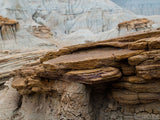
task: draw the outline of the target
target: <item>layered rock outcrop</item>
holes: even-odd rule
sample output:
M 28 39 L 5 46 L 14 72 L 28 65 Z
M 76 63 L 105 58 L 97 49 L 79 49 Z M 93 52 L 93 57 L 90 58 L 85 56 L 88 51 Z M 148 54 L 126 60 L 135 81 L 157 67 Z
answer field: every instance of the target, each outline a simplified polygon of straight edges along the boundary
M 151 28 L 154 22 L 145 18 L 141 18 L 143 19 L 134 19 L 129 21 L 125 21 L 120 23 L 117 25 L 119 33 L 119 35 L 122 28 L 124 28 L 128 30 L 126 31 L 133 30 L 138 31 L 140 29 L 147 30 L 145 29 L 150 29 L 151 31 Z
M 32 26 L 33 35 L 42 39 L 48 39 L 52 37 L 53 35 L 51 32 L 51 30 L 45 26 Z
M 50 110 L 50 117 L 46 107 L 44 108 L 45 103 L 42 103 L 38 113 L 38 111 L 34 112 L 34 114 L 38 115 L 41 111 L 45 117 L 41 118 L 37 116 L 35 119 L 46 119 L 63 120 L 63 119 L 84 120 L 132 120 L 160 119 L 160 110 L 158 106 L 160 106 L 160 67 L 160 31 L 155 31 L 132 35 L 108 40 L 104 41 L 73 46 L 63 48 L 56 52 L 50 52 L 40 59 L 41 64 L 27 66 L 15 71 L 14 75 L 15 75 L 12 85 L 23 96 L 23 100 L 30 99 L 29 96 L 41 96 L 39 101 L 48 102 L 47 98 L 57 103 L 50 102 L 49 108 Z M 22 102 L 22 104 L 16 111 L 17 114 L 27 120 L 27 118 L 23 111 L 26 104 Z M 33 113 L 30 113 L 33 120 L 35 120 Z
M 0 17 L 0 31 L 2 40 L 12 39 L 16 39 L 16 33 L 19 28 L 19 22 L 15 20 L 7 18 L 8 17 L 5 18 L 1 16 Z

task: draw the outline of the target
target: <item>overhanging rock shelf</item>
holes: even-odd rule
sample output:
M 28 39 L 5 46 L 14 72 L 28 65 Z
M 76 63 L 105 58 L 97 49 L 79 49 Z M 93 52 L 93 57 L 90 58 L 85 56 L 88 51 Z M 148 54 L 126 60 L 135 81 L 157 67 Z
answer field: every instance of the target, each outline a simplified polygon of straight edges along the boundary
M 40 94 L 52 94 L 56 91 L 58 93 L 62 95 L 67 91 L 69 86 L 73 83 L 78 83 L 84 86 L 89 89 L 91 88 L 91 93 L 94 93 L 94 90 L 101 91 L 99 94 L 104 94 L 110 96 L 106 102 L 103 106 L 108 117 L 104 116 L 104 120 L 112 120 L 111 115 L 113 111 L 117 112 L 114 116 L 124 117 L 125 112 L 130 113 L 129 117 L 134 117 L 136 113 L 136 116 L 145 119 L 143 115 L 149 114 L 150 115 L 160 115 L 160 107 L 160 39 L 160 31 L 156 30 L 158 31 L 154 31 L 117 38 L 104 41 L 97 42 L 67 47 L 63 48 L 56 52 L 50 52 L 48 53 L 40 59 L 40 64 L 34 66 L 24 67 L 16 71 L 14 79 L 12 86 L 18 90 L 21 95 Z M 89 113 L 83 116 L 93 116 L 85 119 L 91 119 L 94 115 Z M 112 100 L 112 103 L 116 103 L 116 107 L 112 104 L 108 102 Z M 94 101 L 94 104 L 99 104 L 98 101 Z M 90 100 L 93 96 L 90 93 Z M 94 106 L 91 111 L 94 112 Z M 71 91 L 76 93 L 79 91 Z M 83 110 L 79 113 L 83 114 Z M 76 99 L 75 97 L 70 99 Z M 72 119 L 69 116 L 68 119 Z M 104 93 L 102 91 L 105 89 Z M 88 105 L 91 103 L 87 103 Z

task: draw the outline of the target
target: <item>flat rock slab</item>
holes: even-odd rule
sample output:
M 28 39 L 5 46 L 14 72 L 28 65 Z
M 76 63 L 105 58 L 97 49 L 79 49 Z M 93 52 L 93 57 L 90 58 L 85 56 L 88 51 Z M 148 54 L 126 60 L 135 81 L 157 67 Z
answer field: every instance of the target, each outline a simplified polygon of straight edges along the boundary
M 108 68 L 95 69 L 89 70 L 73 71 L 69 72 L 65 74 L 63 80 L 78 82 L 88 84 L 95 84 L 107 82 L 114 81 L 120 79 L 122 75 L 119 69 L 111 67 L 106 67 Z
M 125 49 L 107 48 L 98 48 L 96 49 L 85 50 L 77 52 L 76 52 L 72 54 L 67 55 L 63 55 L 54 59 L 52 59 L 48 61 L 43 63 L 44 67 L 47 69 L 72 69 L 76 70 L 85 69 L 92 69 L 105 66 L 113 66 L 117 65 L 117 61 L 118 61 L 129 58 L 130 57 L 138 54 L 143 51 L 140 50 L 139 52 L 139 50 L 137 51 Z

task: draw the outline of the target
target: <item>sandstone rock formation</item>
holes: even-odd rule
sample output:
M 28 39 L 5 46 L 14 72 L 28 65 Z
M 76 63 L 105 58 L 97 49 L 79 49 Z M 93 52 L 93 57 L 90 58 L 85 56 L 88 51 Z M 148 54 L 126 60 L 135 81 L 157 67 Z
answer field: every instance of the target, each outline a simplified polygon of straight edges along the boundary
M 120 31 L 124 28 L 128 30 L 126 31 L 133 30 L 138 31 L 140 29 L 147 30 L 145 29 L 150 29 L 151 31 L 151 28 L 154 22 L 145 18 L 140 18 L 142 19 L 134 19 L 129 21 L 125 21 L 120 23 L 117 25 L 119 33 L 120 35 Z
M 1 59 L 0 57 L 0 64 L 1 62 L 0 67 L 1 71 L 0 72 L 0 80 L 5 81 L 5 78 L 9 78 L 12 77 L 11 73 L 13 70 L 17 70 L 18 69 L 26 64 L 31 64 L 31 63 L 35 64 L 40 62 L 36 60 L 38 60 L 40 56 L 44 55 L 45 53 L 49 51 L 50 50 L 40 50 L 38 51 L 23 51 L 22 53 L 22 50 L 19 54 L 19 52 L 15 53 L 17 52 L 14 53 L 14 52 L 7 51 L 0 55 Z
M 28 119 L 35 120 L 37 119 L 42 120 L 46 119 L 59 120 L 65 120 L 69 119 L 78 120 L 132 120 L 160 119 L 160 84 L 159 80 L 160 68 L 160 45 L 159 47 L 160 39 L 160 31 L 155 31 L 132 35 L 99 42 L 83 44 L 74 46 L 65 47 L 56 52 L 49 52 L 39 60 L 41 63 L 35 65 L 25 66 L 13 73 L 14 79 L 12 83 L 12 87 L 17 89 L 17 90 L 22 96 L 22 103 L 14 113 L 12 117 L 13 120 L 19 119 L 28 120 Z M 40 105 L 35 109 L 30 106 L 36 106 L 36 104 Z M 27 111 L 33 111 L 31 112 L 25 112 Z
M 7 18 L 8 17 L 5 18 L 1 16 L 0 17 L 0 31 L 2 40 L 12 39 L 16 39 L 16 33 L 19 28 L 19 22 L 18 21 Z
M 108 39 L 118 36 L 118 32 L 116 29 L 117 24 L 123 21 L 144 17 L 150 20 L 156 21 L 156 27 L 160 24 L 159 16 L 139 16 L 118 6 L 109 0 L 0 0 L 0 14 L 7 17 L 18 20 L 21 26 L 21 28 L 16 37 L 16 43 L 12 45 L 13 41 L 0 41 L 1 48 L 5 53 L 0 54 L 1 58 L 0 63 L 0 120 L 118 120 L 130 120 L 134 119 L 138 120 L 155 119 L 160 119 L 159 111 L 159 75 L 159 31 L 144 33 L 137 35 L 132 35 L 101 42 L 92 43 L 64 48 L 57 52 L 50 52 L 39 60 L 31 64 L 20 68 L 24 64 L 35 61 L 47 51 L 39 51 L 39 49 L 57 49 L 56 45 L 59 46 L 56 42 L 60 42 L 61 46 L 65 46 L 69 44 L 77 44 L 81 43 Z M 39 26 L 40 25 L 48 27 L 54 35 L 52 37 L 49 30 L 47 30 L 47 36 L 41 36 L 43 33 L 39 27 L 34 33 L 32 26 Z M 10 31 L 9 27 L 4 27 L 6 35 L 3 36 L 4 39 L 13 39 L 13 31 Z M 21 52 L 13 54 L 13 51 L 8 52 L 4 50 L 18 50 Z M 122 30 L 121 35 L 126 34 L 126 30 Z M 11 70 L 16 70 L 15 73 L 10 74 Z M 2 44 L 7 42 L 10 44 Z M 21 51 L 29 51 L 24 53 Z M 11 82 L 14 89 L 11 87 Z M 51 37 L 51 39 L 45 39 Z
M 51 30 L 45 26 L 32 26 L 33 35 L 42 39 L 48 39 L 52 37 L 53 35 L 51 32 Z
M 50 50 L 33 50 L 31 51 L 10 51 L 5 51 L 1 52 L 0 59 L 0 120 L 9 120 L 14 118 L 15 116 L 16 118 L 16 110 L 18 109 L 22 102 L 22 97 L 15 89 L 11 87 L 12 79 L 13 81 L 12 75 L 13 77 L 12 72 L 14 70 L 16 70 L 25 65 L 27 66 L 39 64 L 40 63 L 38 59 L 39 59 L 39 57 L 43 55 Z M 28 107 L 27 109 L 29 109 Z

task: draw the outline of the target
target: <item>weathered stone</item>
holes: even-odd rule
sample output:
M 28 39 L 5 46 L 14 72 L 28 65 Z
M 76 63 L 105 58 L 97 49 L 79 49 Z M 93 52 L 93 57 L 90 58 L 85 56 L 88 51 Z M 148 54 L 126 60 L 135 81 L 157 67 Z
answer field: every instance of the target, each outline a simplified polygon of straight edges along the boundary
M 142 41 L 139 42 L 139 41 L 135 42 L 134 42 L 128 45 L 128 48 L 132 50 L 144 50 L 148 48 L 148 43 L 144 41 L 140 42 Z
M 124 81 L 129 82 L 134 84 L 135 83 L 139 84 L 138 83 L 140 84 L 148 82 L 142 78 L 135 76 L 131 76 L 129 77 L 125 77 L 120 81 Z
M 138 93 L 125 90 L 112 90 L 112 95 L 114 99 L 118 102 L 122 104 L 142 104 L 151 103 L 155 101 L 159 101 L 160 97 L 160 94 L 150 93 Z
M 140 66 L 136 66 L 137 75 L 143 78 L 148 80 L 149 78 L 149 80 L 152 79 L 159 79 L 160 78 L 159 74 L 160 76 L 160 64 L 154 64 L 156 65 L 152 65 Z
M 128 45 L 132 43 L 133 42 L 143 39 L 147 39 L 153 37 L 159 37 L 160 31 L 149 31 L 151 32 L 139 33 L 141 34 L 130 35 L 123 37 L 115 38 L 103 41 L 101 41 L 90 43 L 82 44 L 66 47 L 63 48 L 56 52 L 49 52 L 39 60 L 42 62 L 44 62 L 57 57 L 62 55 L 71 54 L 77 51 L 79 51 L 85 49 L 91 49 L 97 47 L 97 48 L 102 47 L 107 47 L 124 48 L 128 49 Z
M 17 89 L 20 93 L 20 94 L 25 95 L 30 94 L 35 92 L 38 93 L 49 93 L 55 91 L 57 91 L 61 93 L 64 92 L 66 86 L 68 85 L 67 82 L 65 82 L 54 80 L 42 80 L 34 78 L 35 79 L 27 78 L 29 79 L 24 79 L 17 77 L 19 78 L 15 78 L 14 82 L 12 83 L 12 87 Z
M 131 56 L 137 55 L 138 54 L 143 51 L 133 51 L 125 49 L 116 49 L 103 48 L 99 49 L 96 49 L 79 52 L 68 55 L 63 55 L 54 59 L 48 61 L 43 63 L 43 64 L 46 69 L 50 68 L 55 69 L 72 69 L 76 70 L 83 69 L 92 69 L 100 67 L 109 66 L 116 66 L 116 61 L 120 61 L 121 60 L 126 59 Z
M 74 71 L 69 72 L 64 75 L 63 80 L 78 82 L 88 84 L 95 84 L 107 82 L 114 81 L 120 79 L 120 78 L 122 75 L 120 71 L 119 70 L 119 69 L 111 67 L 106 67 L 108 68 L 94 69 L 90 70 Z
M 24 89 L 26 86 L 25 79 L 17 79 L 12 82 L 12 86 L 17 89 Z
M 131 66 L 127 64 L 122 64 L 121 67 L 123 74 L 127 76 L 132 75 L 136 74 L 135 73 L 135 67 L 133 66 Z
M 53 35 L 50 30 L 50 29 L 45 26 L 32 26 L 32 30 L 33 32 L 32 33 L 33 35 L 42 39 L 48 39 L 52 37 Z
M 137 65 L 143 62 L 148 59 L 148 56 L 146 55 L 139 55 L 131 57 L 128 59 L 129 64 L 132 65 Z
M 150 38 L 139 40 L 135 42 L 129 44 L 128 47 L 129 49 L 136 50 L 152 50 L 159 49 L 160 47 L 159 43 L 160 45 L 160 37 L 153 37 L 151 38 Z
M 152 38 L 152 40 L 148 41 L 148 44 L 149 50 L 158 49 L 160 49 L 160 37 L 156 38 Z
M 40 64 L 39 57 L 43 55 L 50 50 L 37 50 L 39 51 L 35 50 L 37 51 L 32 51 L 26 52 L 28 51 L 21 53 L 13 53 L 8 55 L 4 57 L 1 57 L 0 60 L 0 79 L 9 78 L 13 76 L 12 72 L 19 69 L 23 66 L 25 66 L 23 69 L 27 70 L 29 71 L 28 72 L 29 75 L 31 71 L 37 67 L 35 66 Z M 27 66 L 33 66 L 35 67 L 29 70 L 28 69 L 28 68 L 26 68 L 26 66 L 29 67 Z M 19 71 L 18 74 L 21 74 Z M 14 73 L 17 74 L 17 72 Z M 37 72 L 36 70 L 35 73 Z
M 154 51 L 150 51 L 144 52 L 136 56 L 130 57 L 128 60 L 129 64 L 132 65 L 140 65 L 138 64 L 144 65 L 159 64 L 160 64 L 160 56 L 159 58 L 160 54 L 160 50 L 152 50 Z
M 24 94 L 22 100 L 21 98 L 21 103 L 19 109 L 16 110 L 16 112 L 13 112 L 12 115 L 14 119 L 22 118 L 24 120 L 43 120 L 47 118 L 47 119 L 56 120 L 65 119 L 63 118 L 70 120 L 77 120 L 75 119 L 81 120 L 85 119 L 88 120 L 92 120 L 90 112 L 91 113 L 89 101 L 90 99 L 89 93 L 86 86 L 82 84 L 78 83 L 71 82 L 69 83 L 59 81 L 55 84 L 54 85 L 57 90 L 56 91 L 52 91 L 52 94 L 49 95 L 44 93 L 39 93 L 39 90 L 37 94 L 25 95 Z M 8 115 L 11 109 L 15 110 L 17 108 L 14 108 L 10 105 L 7 113 Z M 7 111 L 5 109 L 0 109 L 5 111 L 1 113 L 3 113 Z M 9 102 L 11 103 L 8 98 L 7 105 Z M 0 116 L 5 116 L 5 114 L 3 115 L 0 114 Z M 65 86 L 65 90 L 64 90 L 63 86 Z M 11 94 L 10 96 L 12 97 L 13 95 Z
M 158 46 L 154 48 L 155 44 L 159 42 L 160 31 L 156 31 L 152 32 L 148 32 L 135 35 L 131 35 L 124 37 L 116 38 L 104 41 L 94 42 L 96 43 L 90 43 L 67 47 L 63 48 L 56 52 L 49 52 L 42 58 L 38 64 L 28 66 L 28 65 L 15 72 L 15 76 L 12 85 L 21 95 L 25 96 L 24 100 L 31 98 L 36 98 L 35 102 L 30 101 L 26 104 L 23 103 L 20 109 L 16 110 L 15 116 L 20 116 L 21 108 L 26 111 L 27 105 L 31 104 L 32 108 L 27 114 L 34 116 L 33 105 L 37 108 L 35 115 L 41 115 L 41 119 L 47 119 L 43 116 L 49 115 L 51 119 L 59 120 L 60 119 L 83 119 L 90 120 L 95 119 L 100 120 L 123 119 L 140 119 L 148 116 L 155 119 L 155 112 L 158 116 L 160 112 L 160 109 L 155 107 L 160 105 L 160 83 L 159 79 L 160 51 Z M 48 104 L 47 108 L 42 108 L 44 104 L 39 102 L 40 101 Z M 49 113 L 43 113 L 46 109 L 52 110 Z M 36 107 L 36 100 L 39 107 Z M 43 32 L 47 32 L 46 28 Z M 39 116 L 35 118 L 39 120 Z M 43 115 L 40 114 L 41 111 Z
M 138 98 L 138 97 L 137 93 L 128 91 L 118 90 L 112 90 L 112 95 L 113 99 L 114 99 L 120 103 L 125 104 L 139 104 L 140 102 Z
M 16 32 L 18 31 L 19 27 L 19 22 L 17 20 L 9 19 L 10 18 L 0 16 L 0 28 L 1 36 L 2 40 L 15 39 L 16 39 Z
M 159 85 L 160 87 L 160 82 L 158 81 L 154 81 L 154 82 L 143 84 L 133 84 L 129 82 L 124 82 L 114 83 L 113 86 L 115 88 L 121 89 L 125 89 L 136 92 L 144 92 L 145 93 L 146 92 L 151 93 L 149 92 L 155 93 L 159 93 L 160 92 L 160 88 Z

